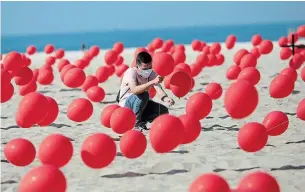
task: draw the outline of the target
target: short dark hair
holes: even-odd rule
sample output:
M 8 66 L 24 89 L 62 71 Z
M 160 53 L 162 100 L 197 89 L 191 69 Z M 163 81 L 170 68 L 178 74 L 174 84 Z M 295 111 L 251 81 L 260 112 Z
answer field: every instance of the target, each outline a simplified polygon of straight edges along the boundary
M 147 64 L 152 62 L 152 58 L 150 54 L 144 51 L 142 52 L 141 52 L 137 55 L 136 59 L 136 63 L 137 65 L 141 65 L 142 63 Z

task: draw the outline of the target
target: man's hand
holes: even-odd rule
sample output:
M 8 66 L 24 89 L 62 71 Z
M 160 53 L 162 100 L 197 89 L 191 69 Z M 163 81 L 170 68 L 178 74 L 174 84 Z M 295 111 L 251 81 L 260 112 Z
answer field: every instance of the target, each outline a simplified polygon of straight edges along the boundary
M 154 83 L 152 84 L 155 85 L 159 84 L 163 82 L 164 77 L 158 75 L 158 76 L 150 82 Z
M 164 100 L 165 103 L 170 107 L 175 104 L 175 101 L 172 99 L 168 97 L 165 97 Z

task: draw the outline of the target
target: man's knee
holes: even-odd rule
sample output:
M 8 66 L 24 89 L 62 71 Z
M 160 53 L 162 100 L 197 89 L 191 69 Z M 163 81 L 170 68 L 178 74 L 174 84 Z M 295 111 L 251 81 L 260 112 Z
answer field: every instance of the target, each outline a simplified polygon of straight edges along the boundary
M 169 114 L 169 111 L 167 107 L 163 105 L 160 105 L 160 114 Z

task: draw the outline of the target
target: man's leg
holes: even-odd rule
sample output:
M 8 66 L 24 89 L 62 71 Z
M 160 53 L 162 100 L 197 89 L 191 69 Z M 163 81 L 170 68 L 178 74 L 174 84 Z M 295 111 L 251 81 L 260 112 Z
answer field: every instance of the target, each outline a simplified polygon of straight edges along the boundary
M 125 106 L 126 107 L 130 108 L 135 113 L 136 117 L 136 126 L 144 122 L 142 120 L 142 115 L 144 110 L 146 107 L 149 100 L 149 94 L 148 92 L 144 92 L 144 93 L 136 95 L 132 95 L 128 97 L 126 101 Z
M 149 100 L 145 109 L 142 116 L 142 120 L 146 122 L 151 122 L 156 118 L 161 115 L 170 113 L 167 107 L 159 103 L 155 102 L 151 100 Z

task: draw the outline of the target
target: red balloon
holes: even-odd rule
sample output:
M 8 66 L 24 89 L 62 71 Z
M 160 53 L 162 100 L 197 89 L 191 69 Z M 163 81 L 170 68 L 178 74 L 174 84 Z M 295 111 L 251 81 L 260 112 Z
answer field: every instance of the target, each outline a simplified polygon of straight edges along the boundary
M 191 76 L 194 77 L 195 77 L 201 73 L 202 69 L 202 67 L 198 64 L 192 64 L 191 66 L 190 64 L 191 72 Z
M 192 183 L 189 188 L 188 192 L 229 192 L 231 191 L 229 185 L 224 178 L 214 173 L 206 173 L 208 174 L 203 174 L 196 178 L 196 180 L 192 182 Z
M 116 69 L 117 70 L 115 66 L 113 65 L 106 65 L 108 66 L 104 66 L 107 68 L 109 77 L 112 76 L 116 71 L 117 73 Z M 124 68 L 126 65 L 124 64 L 117 67 L 118 68 Z M 127 65 L 127 69 L 129 68 Z
M 301 54 L 295 54 L 291 59 L 289 63 L 289 66 L 297 70 L 298 69 L 302 66 L 303 62 L 303 58 Z
M 217 53 L 216 58 L 215 64 L 218 65 L 222 65 L 224 63 L 225 59 L 225 58 L 222 54 L 218 54 Z
M 227 38 L 225 44 L 226 42 L 226 48 L 228 49 L 232 49 L 234 46 L 237 40 L 236 36 L 234 35 L 229 35 Z
M 109 77 L 109 72 L 107 68 L 103 66 L 101 67 L 99 67 L 96 72 L 96 76 L 100 83 L 102 83 L 106 81 Z
M 173 40 L 166 40 L 163 44 L 161 50 L 161 52 L 169 52 L 172 47 L 173 49 L 174 44 Z
M 66 59 L 61 59 L 58 64 L 58 70 L 60 73 L 64 66 L 65 66 L 71 63 Z
M 280 187 L 275 178 L 273 177 L 269 174 L 264 172 L 258 171 L 251 173 L 246 176 L 242 179 L 238 185 L 237 189 L 241 191 L 241 192 L 245 191 L 250 191 L 269 192 L 280 192 Z
M 172 74 L 169 75 L 164 78 L 164 86 L 166 89 L 170 89 L 170 82 Z
M 124 60 L 125 59 L 121 56 L 118 56 L 118 57 L 114 64 L 115 66 L 119 66 L 123 64 Z
M 76 66 L 69 64 L 68 64 L 64 66 L 60 72 L 60 76 L 62 81 L 63 81 L 64 77 L 67 72 L 68 71 L 73 68 L 76 68 Z
M 162 39 L 158 37 L 159 38 L 155 38 L 152 42 L 152 46 L 153 44 L 154 49 L 158 49 L 162 47 L 163 43 L 163 40 Z
M 24 96 L 29 93 L 36 92 L 37 88 L 37 86 L 36 82 L 32 80 L 32 81 L 25 85 L 19 87 L 19 95 Z
M 193 40 L 191 44 L 193 50 L 196 51 L 201 51 L 202 47 L 201 48 L 202 45 L 200 41 L 201 40 Z
M 298 105 L 296 114 L 298 118 L 304 121 L 305 121 L 305 99 L 302 99 L 299 103 Z
M 279 46 L 283 46 L 288 44 L 288 40 L 287 37 L 283 36 L 284 37 L 281 37 L 278 41 Z
M 110 125 L 111 127 L 115 133 L 122 134 L 134 128 L 136 121 L 136 117 L 134 113 L 130 108 L 125 107 L 121 107 L 117 109 L 116 109 L 111 116 L 110 121 Z
M 153 58 L 152 67 L 155 72 L 159 75 L 163 76 L 167 76 L 167 75 L 171 74 L 174 69 L 175 65 L 175 62 L 172 56 L 166 53 L 157 52 L 154 56 Z
M 33 75 L 32 81 L 37 81 L 37 80 L 39 73 L 39 69 L 34 69 L 33 71 L 32 69 Z
M 72 68 L 66 72 L 64 76 L 64 80 L 63 81 L 66 86 L 71 88 L 75 88 L 79 87 L 85 82 L 86 76 L 85 72 L 81 69 L 77 68 Z
M 59 49 L 55 51 L 55 58 L 60 59 L 64 57 L 65 53 L 64 49 Z
M 283 47 L 285 48 L 281 48 L 280 54 L 280 58 L 281 60 L 285 60 L 289 59 L 292 55 L 292 50 L 288 47 Z
M 180 51 L 185 52 L 185 46 L 182 44 L 180 44 L 175 47 L 175 51 Z
M 82 90 L 86 92 L 90 87 L 97 86 L 99 83 L 98 79 L 94 76 L 92 75 L 88 75 L 85 80 L 85 81 L 82 85 Z
M 47 64 L 43 65 L 38 69 L 50 70 L 49 71 L 53 72 L 53 70 L 52 66 L 46 65 Z
M 90 55 L 92 55 L 94 57 L 98 56 L 98 55 L 100 52 L 100 48 L 98 46 L 94 45 L 95 46 L 90 47 L 89 51 Z
M 46 54 L 51 54 L 54 50 L 55 49 L 53 45 L 49 44 L 45 46 L 44 51 Z
M 216 42 L 217 43 L 213 43 L 211 46 L 210 51 L 212 54 L 216 54 L 220 53 L 221 49 L 221 47 L 220 43 Z
M 258 45 L 262 42 L 262 38 L 261 35 L 257 34 L 255 34 L 254 36 L 253 34 L 251 41 L 253 46 L 257 46 Z
M 273 45 L 272 41 L 268 40 L 263 40 L 260 44 L 259 46 L 259 50 L 261 54 L 267 54 L 271 53 L 273 49 Z
M 124 44 L 121 42 L 116 42 L 113 46 L 113 50 L 119 54 L 123 52 L 124 48 Z
M 209 60 L 209 62 L 207 64 L 208 67 L 215 66 L 217 63 L 217 59 L 215 55 L 213 54 L 208 54 L 208 56 L 207 56 Z
M 301 76 L 300 74 L 302 80 L 305 82 L 305 66 L 304 66 L 301 72 Z
M 28 172 L 25 175 L 21 180 L 19 185 L 18 192 L 36 192 L 40 191 L 49 192 L 65 192 L 67 188 L 67 184 L 66 179 L 63 173 L 57 167 L 49 165 L 42 165 L 40 166 L 32 169 Z
M 159 116 L 152 122 L 150 131 L 149 132 L 149 136 L 151 145 L 155 152 L 160 153 L 165 153 L 169 152 L 173 150 L 180 145 L 182 141 L 184 136 L 184 127 L 180 119 L 172 115 L 168 114 L 164 114 Z
M 203 47 L 202 52 L 206 54 L 207 54 L 211 53 L 210 48 L 211 47 L 207 45 Z
M 110 121 L 112 115 L 116 109 L 120 108 L 120 106 L 116 104 L 111 104 L 113 105 L 107 105 L 109 106 L 105 107 L 101 114 L 100 119 L 101 125 L 102 125 L 108 128 L 111 128 Z
M 257 59 L 260 58 L 261 55 L 258 48 L 257 47 L 253 47 L 251 51 L 251 54 L 255 56 Z
M 93 107 L 92 103 L 88 100 L 84 98 L 79 98 L 74 100 L 69 104 L 69 105 L 67 109 L 67 115 L 70 120 L 77 122 L 83 122 L 89 119 L 91 116 L 93 112 Z
M 145 151 L 147 146 L 147 142 L 146 138 L 143 133 L 137 130 L 131 130 L 127 132 L 120 138 L 120 149 L 123 155 L 128 158 L 130 159 L 134 159 L 140 157 Z
M 20 85 L 20 86 L 28 84 L 32 79 L 33 77 L 33 73 L 31 69 L 27 67 L 23 67 L 19 69 L 14 78 L 16 85 Z
M 12 78 L 10 73 L 5 69 L 1 67 L 1 86 L 3 84 L 7 84 L 11 82 L 11 78 Z
M 155 88 L 153 87 L 149 89 L 149 96 L 150 98 L 154 98 L 156 94 L 157 93 Z
M 238 144 L 241 149 L 247 152 L 256 152 L 262 149 L 266 144 L 268 140 L 268 136 L 267 129 L 262 124 L 254 122 L 253 122 L 245 124 L 242 128 L 241 127 L 238 133 Z
M 127 65 L 123 64 L 121 65 L 117 67 L 116 66 L 116 71 L 115 71 L 117 76 L 120 77 L 124 74 L 124 72 L 130 67 Z
M 56 58 L 52 56 L 48 56 L 45 61 L 45 64 L 49 66 L 51 66 L 55 64 L 56 60 Z
M 260 72 L 254 67 L 248 67 L 244 69 L 239 73 L 238 78 L 238 80 L 243 80 L 248 81 L 251 85 L 255 86 L 260 80 Z
M 78 68 L 83 69 L 85 68 L 89 65 L 89 61 L 84 59 L 80 59 L 78 60 L 73 64 Z
M 191 115 L 192 115 L 195 119 L 200 120 L 206 117 L 211 112 L 212 108 L 212 101 L 210 97 L 207 94 L 198 92 L 192 95 L 187 102 L 186 107 L 186 114 Z
M 270 96 L 277 99 L 282 98 L 284 98 L 290 95 L 294 89 L 294 83 L 293 79 L 286 75 L 283 75 L 279 74 L 281 75 L 276 76 L 272 81 L 270 85 L 269 90 Z
M 269 136 L 277 136 L 283 134 L 287 129 L 289 124 L 289 120 L 286 114 L 280 111 L 272 111 L 266 116 L 262 124 L 266 127 L 267 131 Z
M 192 115 L 186 115 L 188 114 L 179 116 L 179 118 L 181 121 L 184 127 L 184 135 L 181 144 L 187 144 L 192 142 L 196 140 L 199 136 L 201 132 L 201 125 L 199 121 L 200 120 L 195 119 Z
M 42 141 L 42 142 L 39 147 L 38 156 L 39 159 L 42 164 L 51 165 L 60 168 L 64 166 L 71 160 L 73 153 L 73 146 L 69 138 L 63 135 L 59 134 L 52 134 L 48 136 Z
M 15 138 L 17 139 L 10 140 L 4 147 L 3 152 L 5 156 L 6 159 L 12 164 L 16 166 L 26 166 L 32 163 L 35 158 L 36 154 L 36 150 L 34 146 L 29 140 L 21 138 Z
M 205 92 L 212 100 L 216 100 L 221 97 L 222 93 L 222 88 L 220 84 L 218 83 L 210 83 L 210 85 L 209 83 L 205 89 Z
M 36 123 L 40 126 L 47 126 L 54 122 L 57 118 L 59 113 L 59 108 L 57 102 L 52 98 L 48 96 L 45 96 L 48 102 L 47 106 L 45 106 L 47 109 L 47 113 L 45 117 L 38 123 Z
M 296 70 L 290 67 L 288 67 L 284 69 L 280 72 L 281 75 L 285 75 L 289 77 L 295 82 L 297 79 L 297 77 L 298 75 Z
M 180 50 L 176 50 L 172 55 L 172 57 L 174 60 L 174 64 L 183 63 L 186 61 L 186 56 L 185 52 Z
M 18 108 L 16 116 L 16 122 L 19 127 L 25 128 L 29 128 L 38 123 L 42 121 L 42 119 L 47 115 L 48 109 L 45 107 L 48 105 L 48 101 L 46 97 L 43 95 L 37 92 L 33 92 L 24 96 L 21 100 L 18 106 Z
M 299 26 L 297 30 L 297 35 L 304 38 L 305 36 L 305 25 L 301 25 L 303 26 Z
M 36 47 L 32 45 L 31 45 L 27 47 L 26 51 L 28 55 L 32 55 L 36 53 Z
M 22 54 L 23 60 L 23 67 L 27 67 L 31 65 L 31 59 L 27 58 L 24 54 Z
M 248 67 L 256 67 L 257 63 L 257 58 L 253 55 L 249 53 L 249 54 L 244 55 L 241 59 L 240 61 L 240 65 L 239 65 L 241 69 L 242 70 Z
M 191 90 L 192 81 L 190 76 L 186 73 L 182 71 L 178 71 L 171 75 L 170 82 L 170 88 L 175 96 L 180 97 L 178 98 L 183 97 Z
M 238 79 L 237 78 L 241 71 L 241 68 L 237 65 L 231 65 L 233 66 L 229 67 L 226 73 L 226 75 L 227 79 L 232 80 Z
M 175 71 L 177 69 L 181 69 L 186 73 L 189 75 L 191 75 L 191 68 L 188 64 L 182 63 L 179 64 L 175 66 Z
M 81 149 L 81 157 L 83 162 L 89 167 L 95 169 L 100 169 L 110 165 L 115 158 L 116 152 L 116 145 L 113 139 L 109 136 L 105 134 L 101 133 L 97 133 L 87 137 L 83 143 Z
M 243 57 L 244 56 L 250 53 L 245 49 L 240 49 L 240 50 L 236 52 L 233 59 L 236 65 L 239 65 L 241 60 Z
M 101 102 L 105 97 L 105 93 L 104 89 L 98 86 L 93 86 L 89 88 L 88 89 L 86 92 L 87 97 L 93 102 Z
M 203 54 L 198 55 L 196 59 L 196 63 L 202 67 L 203 67 L 207 66 L 209 62 L 209 58 L 208 58 L 207 54 L 203 53 Z
M 256 88 L 247 81 L 242 80 L 238 80 L 238 81 L 230 85 L 226 92 L 225 91 L 224 105 L 226 110 L 231 117 L 235 119 L 241 119 L 246 117 L 250 115 L 256 108 L 258 104 L 259 98 Z
M 104 57 L 106 64 L 111 65 L 117 60 L 118 54 L 117 52 L 113 50 L 108 50 L 110 51 L 107 51 Z
M 23 65 L 23 60 L 21 54 L 17 53 L 19 52 L 12 51 L 14 52 L 9 52 L 5 57 L 3 61 L 3 66 L 6 70 L 14 72 L 17 72 Z
M 8 83 L 2 83 L 1 81 L 1 99 L 0 97 L 1 103 L 4 103 L 8 101 L 13 97 L 14 91 L 14 87 L 10 82 Z
M 39 69 L 38 77 L 37 78 L 37 82 L 42 85 L 49 85 L 53 82 L 54 78 L 53 72 L 51 70 L 43 69 Z

